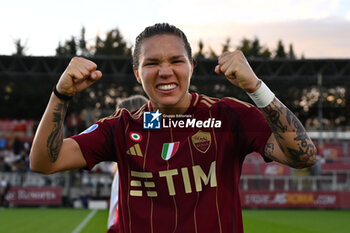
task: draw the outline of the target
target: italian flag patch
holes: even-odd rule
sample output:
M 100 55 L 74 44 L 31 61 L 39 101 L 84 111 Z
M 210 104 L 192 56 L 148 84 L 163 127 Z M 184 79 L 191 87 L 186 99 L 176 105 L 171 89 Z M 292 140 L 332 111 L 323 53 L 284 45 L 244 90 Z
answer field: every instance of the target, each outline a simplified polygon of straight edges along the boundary
M 180 142 L 174 142 L 172 143 L 164 143 L 163 145 L 161 157 L 165 160 L 169 160 L 172 156 L 173 157 L 176 152 L 177 152 Z

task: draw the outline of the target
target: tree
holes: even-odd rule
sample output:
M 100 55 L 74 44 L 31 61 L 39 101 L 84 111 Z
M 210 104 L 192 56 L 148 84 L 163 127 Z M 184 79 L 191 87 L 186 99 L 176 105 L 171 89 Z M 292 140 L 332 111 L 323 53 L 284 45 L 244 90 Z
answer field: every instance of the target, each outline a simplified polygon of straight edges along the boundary
M 102 40 L 98 35 L 96 39 L 95 50 L 95 55 L 131 55 L 131 48 L 127 46 L 127 44 L 118 28 L 117 28 L 107 32 L 105 40 Z
M 61 42 L 59 42 L 58 47 L 56 49 L 56 55 L 70 55 L 74 56 L 77 55 L 77 46 L 74 35 L 72 36 L 70 40 L 66 40 L 63 46 L 62 44 L 61 46 Z
M 269 58 L 271 57 L 271 53 L 269 49 L 264 46 L 261 46 L 260 43 L 259 39 L 256 37 L 255 36 L 254 40 L 246 39 L 248 38 L 243 38 L 240 43 L 241 44 L 237 46 L 237 49 L 241 50 L 245 55 L 248 58 L 260 58 L 258 57 L 265 58 Z
M 59 42 L 57 47 L 56 50 L 56 55 L 64 55 L 65 54 L 65 50 L 64 46 L 61 45 L 61 42 Z
M 194 56 L 197 60 L 198 58 L 201 59 L 205 57 L 203 51 L 204 45 L 202 40 L 200 38 L 198 45 L 199 50 L 198 51 Z
M 87 42 L 85 38 L 85 33 L 86 31 L 84 27 L 82 27 L 79 39 L 76 39 L 73 35 L 70 40 L 66 40 L 66 41 L 62 43 L 60 41 L 56 50 L 56 55 L 72 55 L 74 56 L 78 54 L 83 56 L 96 55 L 122 55 L 131 56 L 131 47 L 128 46 L 121 33 L 118 29 L 114 29 L 106 33 L 106 38 L 102 40 L 100 36 L 96 36 L 95 41 L 95 45 L 91 46 L 91 48 L 87 48 Z
M 209 48 L 209 58 L 218 58 L 217 54 L 215 52 L 210 46 Z
M 229 50 L 231 46 L 230 44 L 231 40 L 230 38 L 227 38 L 225 43 L 223 44 L 222 49 L 222 53 L 229 51 Z
M 262 46 L 261 48 L 259 40 L 256 36 L 255 38 L 251 43 L 251 57 L 260 57 L 261 55 L 260 50 L 261 52 Z
M 89 52 L 87 48 L 87 43 L 85 37 L 85 31 L 86 33 L 85 27 L 82 27 L 79 41 L 79 46 L 78 44 L 80 54 L 83 56 L 88 56 L 89 54 Z
M 15 39 L 14 42 L 16 50 L 16 53 L 15 51 L 14 55 L 23 56 L 25 55 L 25 51 L 27 50 L 26 45 L 26 43 L 24 44 L 23 45 L 21 39 Z
M 245 38 L 244 37 L 241 41 L 241 43 L 238 47 L 237 45 L 237 49 L 241 50 L 246 57 L 250 57 L 251 55 L 251 41 L 249 39 Z
M 296 57 L 294 51 L 293 46 L 291 43 L 289 46 L 288 58 L 291 59 L 295 59 Z
M 268 48 L 264 48 L 262 52 L 260 53 L 260 57 L 265 58 L 270 58 L 271 57 L 271 53 L 269 49 Z
M 70 55 L 76 55 L 77 53 L 77 45 L 74 37 L 72 36 L 71 40 L 67 42 L 68 52 L 69 50 Z
M 277 46 L 275 57 L 276 58 L 285 58 L 287 57 L 286 53 L 284 49 L 284 46 L 281 40 L 279 40 Z

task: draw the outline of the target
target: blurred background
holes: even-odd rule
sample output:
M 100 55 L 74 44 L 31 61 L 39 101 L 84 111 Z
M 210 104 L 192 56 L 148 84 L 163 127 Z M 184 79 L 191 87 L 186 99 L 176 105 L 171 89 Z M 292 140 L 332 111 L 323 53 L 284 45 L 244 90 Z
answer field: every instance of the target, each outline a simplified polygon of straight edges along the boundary
M 104 77 L 85 91 L 76 95 L 71 102 L 66 118 L 65 137 L 79 133 L 99 119 L 113 113 L 119 100 L 134 94 L 146 95 L 133 76 L 131 60 L 134 38 L 147 26 L 159 22 L 169 22 L 184 30 L 191 43 L 196 64 L 190 90 L 218 98 L 228 96 L 251 102 L 245 93 L 215 74 L 214 68 L 221 53 L 230 50 L 241 49 L 259 78 L 263 79 L 280 100 L 299 117 L 318 149 L 317 164 L 309 169 L 293 169 L 274 162 L 266 164 L 256 153 L 247 155 L 243 168 L 240 187 L 243 208 L 284 209 L 350 209 L 350 39 L 350 4 L 346 1 L 337 0 L 287 1 L 237 1 L 175 1 L 152 1 L 148 4 L 136 0 L 122 3 L 118 1 L 101 1 L 97 6 L 95 1 L 60 2 L 50 5 L 46 2 L 37 0 L 29 2 L 0 1 L 2 10 L 0 21 L 3 22 L 0 43 L 0 208 L 31 207 L 67 207 L 95 209 L 107 209 L 112 179 L 110 163 L 102 163 L 89 172 L 83 170 L 69 171 L 51 175 L 40 175 L 29 171 L 28 157 L 34 133 L 44 111 L 53 87 L 73 56 L 84 56 L 96 62 Z

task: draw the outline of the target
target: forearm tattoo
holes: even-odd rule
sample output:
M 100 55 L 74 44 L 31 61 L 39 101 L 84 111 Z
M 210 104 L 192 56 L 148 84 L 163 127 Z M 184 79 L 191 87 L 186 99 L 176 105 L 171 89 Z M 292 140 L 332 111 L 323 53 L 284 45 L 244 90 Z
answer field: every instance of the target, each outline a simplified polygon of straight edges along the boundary
M 270 105 L 263 109 L 262 110 L 267 119 L 268 122 L 281 150 L 285 153 L 288 158 L 287 164 L 293 167 L 300 168 L 305 167 L 314 164 L 315 160 L 316 149 L 311 140 L 308 136 L 304 128 L 300 122 L 295 115 L 276 98 L 275 98 Z M 275 159 L 274 154 L 274 146 L 272 143 L 268 143 L 265 147 L 265 155 L 271 159 Z
M 57 104 L 56 108 L 54 109 L 53 116 L 53 120 L 54 126 L 52 131 L 48 138 L 47 143 L 47 148 L 49 156 L 51 162 L 55 162 L 57 160 L 60 148 L 62 144 L 63 140 L 63 122 L 68 106 L 68 102 L 66 102 L 62 104 Z
M 267 143 L 265 147 L 264 153 L 265 155 L 266 156 L 275 160 L 276 159 L 273 155 L 274 149 L 274 144 L 272 143 Z

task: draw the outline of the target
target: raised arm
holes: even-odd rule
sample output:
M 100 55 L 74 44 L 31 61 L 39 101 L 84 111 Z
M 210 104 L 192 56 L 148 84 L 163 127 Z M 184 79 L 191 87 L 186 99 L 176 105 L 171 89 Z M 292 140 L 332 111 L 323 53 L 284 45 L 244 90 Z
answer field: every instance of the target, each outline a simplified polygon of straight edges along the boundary
M 242 52 L 237 50 L 233 52 L 227 52 L 221 55 L 218 60 L 218 64 L 215 69 L 215 72 L 226 77 L 231 83 L 241 88 L 249 94 L 258 106 L 269 123 L 272 133 L 265 146 L 265 155 L 275 161 L 297 168 L 302 168 L 311 166 L 315 163 L 316 149 L 301 123 L 293 113 L 279 101 L 263 82 L 257 78 Z
M 60 171 L 84 167 L 86 166 L 86 162 L 83 156 L 79 146 L 73 139 L 63 139 L 63 126 L 64 120 L 69 103 L 68 99 L 89 86 L 101 78 L 102 74 L 101 72 L 97 70 L 97 65 L 91 61 L 78 57 L 73 57 L 66 69 L 60 78 L 56 86 L 56 94 L 52 93 L 48 104 L 35 134 L 30 154 L 30 167 L 32 171 L 48 174 Z
M 269 138 L 265 147 L 265 155 L 273 160 L 295 168 L 300 168 L 309 167 L 315 164 L 316 160 L 316 149 L 313 143 L 307 134 L 303 126 L 294 114 L 276 98 L 266 107 L 261 109 L 268 122 L 273 133 L 270 138 Z

